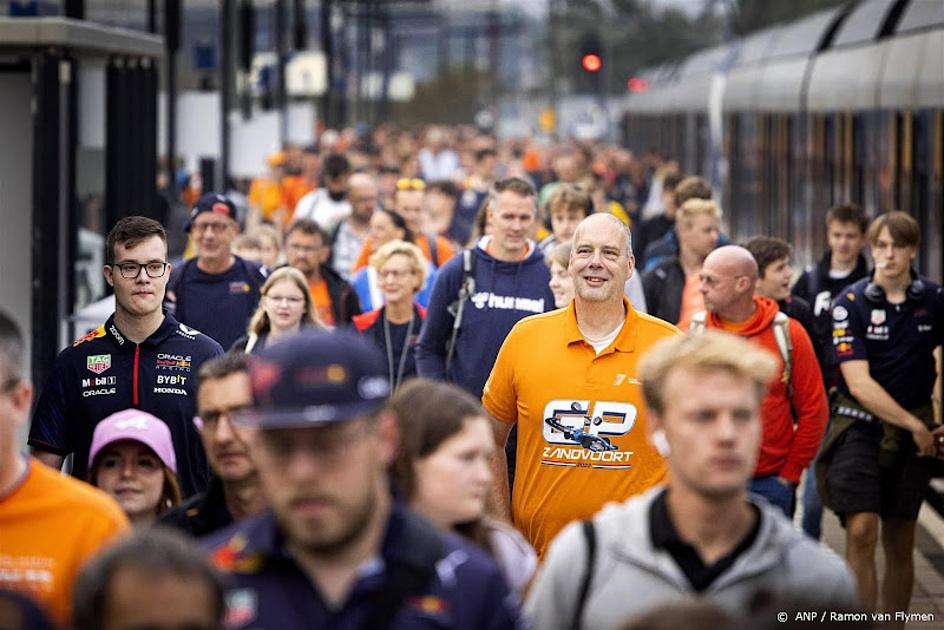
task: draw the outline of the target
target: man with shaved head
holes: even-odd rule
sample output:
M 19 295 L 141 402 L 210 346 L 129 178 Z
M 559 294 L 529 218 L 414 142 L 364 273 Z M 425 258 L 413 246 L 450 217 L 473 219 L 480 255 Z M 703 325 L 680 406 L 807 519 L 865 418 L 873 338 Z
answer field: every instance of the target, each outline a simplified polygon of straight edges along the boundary
M 569 266 L 576 293 L 569 307 L 520 320 L 505 339 L 484 391 L 483 404 L 495 419 L 494 428 L 497 441 L 503 444 L 512 427 L 517 424 L 516 475 L 510 508 L 504 457 L 493 457 L 496 503 L 542 556 L 550 540 L 570 521 L 589 518 L 609 501 L 622 501 L 664 481 L 666 470 L 663 458 L 647 439 L 645 409 L 636 362 L 655 342 L 680 332 L 669 323 L 635 311 L 622 292 L 635 267 L 629 231 L 615 216 L 599 213 L 586 218 L 576 227 Z
M 378 203 L 378 188 L 373 178 L 365 173 L 354 173 L 349 180 L 348 201 L 351 207 L 351 213 L 336 224 L 329 234 L 331 249 L 329 264 L 344 280 L 350 282 L 352 269 L 364 244 L 370 219 Z
M 706 257 L 700 275 L 700 287 L 706 310 L 693 315 L 691 330 L 696 333 L 708 328 L 720 329 L 740 336 L 770 351 L 777 359 L 778 369 L 762 402 L 763 437 L 751 490 L 782 509 L 787 516 L 792 516 L 795 505 L 795 490 L 803 470 L 815 456 L 828 418 L 828 408 L 818 362 L 810 338 L 800 323 L 780 312 L 777 303 L 766 297 L 754 295 L 759 273 L 752 253 L 743 247 L 728 245 L 715 250 Z

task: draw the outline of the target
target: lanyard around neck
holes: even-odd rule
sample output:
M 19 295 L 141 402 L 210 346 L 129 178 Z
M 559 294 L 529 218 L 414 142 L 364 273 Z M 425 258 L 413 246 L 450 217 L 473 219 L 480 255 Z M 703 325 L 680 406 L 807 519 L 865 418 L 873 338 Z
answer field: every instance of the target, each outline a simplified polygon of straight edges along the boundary
M 396 375 L 394 375 L 394 360 L 390 327 L 389 321 L 386 316 L 386 309 L 384 308 L 382 315 L 384 328 L 385 346 L 386 350 L 391 393 L 395 392 L 402 381 L 410 346 L 410 339 L 412 335 L 414 323 L 414 312 L 411 310 L 411 316 L 409 321 L 403 346 L 400 355 Z

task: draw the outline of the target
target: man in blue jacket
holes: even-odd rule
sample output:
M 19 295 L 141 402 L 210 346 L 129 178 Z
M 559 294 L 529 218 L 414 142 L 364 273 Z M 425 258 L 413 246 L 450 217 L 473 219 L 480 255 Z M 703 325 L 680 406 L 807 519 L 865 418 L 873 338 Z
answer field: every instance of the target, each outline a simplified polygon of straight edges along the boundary
M 496 183 L 490 193 L 487 211 L 491 234 L 483 237 L 469 253 L 463 252 L 442 266 L 434 284 L 416 353 L 419 376 L 452 381 L 480 399 L 485 384 L 503 341 L 513 326 L 522 318 L 554 309 L 553 295 L 548 285 L 550 276 L 541 252 L 529 238 L 536 219 L 535 189 L 528 181 L 512 176 Z
M 525 317 L 555 309 L 554 297 L 549 287 L 550 273 L 539 248 L 530 238 L 537 217 L 536 192 L 530 182 L 515 176 L 495 182 L 489 194 L 487 216 L 490 234 L 481 238 L 475 247 L 452 258 L 439 269 L 429 301 L 426 318 L 416 350 L 417 368 L 419 376 L 451 381 L 480 399 L 486 382 L 505 338 L 516 323 Z M 513 430 L 506 445 L 510 482 L 514 478 L 517 431 Z
M 397 630 L 432 628 L 510 630 L 519 626 L 519 610 L 493 558 L 454 534 L 441 533 L 392 497 L 388 469 L 397 450 L 397 418 L 380 407 L 390 391 L 384 361 L 378 350 L 352 332 L 305 331 L 290 344 L 273 345 L 249 361 L 253 405 L 232 418 L 244 434 L 272 511 L 242 520 L 205 541 L 215 565 L 230 574 L 226 616 L 228 628 L 315 628 Z

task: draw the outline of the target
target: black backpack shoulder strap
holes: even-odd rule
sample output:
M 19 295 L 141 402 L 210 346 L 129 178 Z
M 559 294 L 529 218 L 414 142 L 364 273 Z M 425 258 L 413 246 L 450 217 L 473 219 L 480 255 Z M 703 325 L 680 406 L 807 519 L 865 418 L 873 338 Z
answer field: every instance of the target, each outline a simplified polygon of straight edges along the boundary
M 574 613 L 571 625 L 572 630 L 580 630 L 582 627 L 582 619 L 588 597 L 596 562 L 596 533 L 592 520 L 586 520 L 581 523 L 587 547 L 587 551 L 585 572 L 574 608 Z
M 433 265 L 437 268 L 439 267 L 438 254 L 438 242 L 437 235 L 431 232 L 426 234 L 428 242 L 430 254 L 430 258 Z
M 382 593 L 372 608 L 363 626 L 364 630 L 384 630 L 392 626 L 400 609 L 409 598 L 420 595 L 436 574 L 436 565 L 443 553 L 444 539 L 434 526 L 409 511 L 404 511 L 402 538 L 397 546 L 396 554 L 384 558 L 386 568 L 385 582 Z
M 455 349 L 456 340 L 462 321 L 462 314 L 465 304 L 475 293 L 475 255 L 472 248 L 467 248 L 461 252 L 462 260 L 462 270 L 456 299 L 446 309 L 454 318 L 451 334 L 447 343 L 445 365 L 447 378 L 451 378 L 451 364 Z

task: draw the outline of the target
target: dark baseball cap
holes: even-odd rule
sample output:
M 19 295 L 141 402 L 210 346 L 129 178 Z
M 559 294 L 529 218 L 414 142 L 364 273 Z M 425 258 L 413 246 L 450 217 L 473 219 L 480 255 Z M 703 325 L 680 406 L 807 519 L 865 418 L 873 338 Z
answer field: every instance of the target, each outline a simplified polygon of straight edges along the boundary
M 250 358 L 249 369 L 254 406 L 234 416 L 235 423 L 266 429 L 318 426 L 349 420 L 372 413 L 387 399 L 390 387 L 384 361 L 378 349 L 360 336 L 348 331 L 329 332 L 307 329 L 290 338 L 266 348 L 261 353 Z
M 204 193 L 198 200 L 192 209 L 188 220 L 184 228 L 186 232 L 189 232 L 196 217 L 203 212 L 211 212 L 222 215 L 237 221 L 237 208 L 233 201 L 225 195 L 217 193 Z

